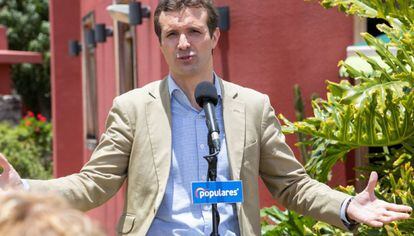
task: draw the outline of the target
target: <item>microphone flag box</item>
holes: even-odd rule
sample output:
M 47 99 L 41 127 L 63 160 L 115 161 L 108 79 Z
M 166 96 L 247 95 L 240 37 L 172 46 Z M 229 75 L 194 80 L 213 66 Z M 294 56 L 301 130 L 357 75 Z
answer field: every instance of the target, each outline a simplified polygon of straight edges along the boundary
M 197 182 L 192 182 L 192 192 L 191 190 L 193 204 L 204 204 L 227 203 L 239 203 L 243 202 L 243 190 L 242 181 L 238 180 L 239 181 L 219 181 Z

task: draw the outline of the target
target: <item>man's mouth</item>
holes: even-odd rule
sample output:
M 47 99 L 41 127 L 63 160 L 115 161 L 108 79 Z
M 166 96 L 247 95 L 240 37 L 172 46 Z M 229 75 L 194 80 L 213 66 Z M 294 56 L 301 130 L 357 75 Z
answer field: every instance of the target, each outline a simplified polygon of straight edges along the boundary
M 194 58 L 195 55 L 190 53 L 191 54 L 181 55 L 177 55 L 177 59 L 180 60 L 184 61 L 188 61 Z
M 193 57 L 189 55 L 187 56 L 180 56 L 179 59 L 182 60 L 187 60 L 192 58 Z

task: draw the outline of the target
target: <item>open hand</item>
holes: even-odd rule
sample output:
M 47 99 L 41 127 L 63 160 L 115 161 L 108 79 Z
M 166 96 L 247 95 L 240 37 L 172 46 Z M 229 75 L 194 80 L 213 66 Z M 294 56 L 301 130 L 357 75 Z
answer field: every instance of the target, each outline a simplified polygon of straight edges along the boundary
M 371 172 L 370 178 L 367 186 L 362 192 L 356 195 L 349 205 L 347 212 L 348 218 L 358 222 L 363 223 L 372 227 L 381 227 L 385 224 L 389 223 L 393 221 L 406 219 L 410 218 L 412 208 L 408 206 L 385 202 L 376 198 L 374 191 L 376 184 L 377 184 L 378 176 L 376 172 Z
M 23 189 L 23 183 L 20 176 L 19 175 L 16 171 L 10 164 L 4 156 L 0 153 L 0 165 L 3 170 L 4 171 L 0 173 L 0 189 L 3 190 L 7 190 L 11 189 L 15 190 L 19 189 Z

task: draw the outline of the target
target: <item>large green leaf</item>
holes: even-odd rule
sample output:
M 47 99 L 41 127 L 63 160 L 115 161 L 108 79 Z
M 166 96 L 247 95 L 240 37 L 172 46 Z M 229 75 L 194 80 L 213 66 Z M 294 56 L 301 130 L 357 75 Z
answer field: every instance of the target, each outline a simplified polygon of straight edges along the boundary
M 391 89 L 377 90 L 373 89 L 373 91 L 366 94 L 362 93 L 363 99 L 353 99 L 359 103 L 353 104 L 340 103 L 333 95 L 329 96 L 327 101 L 320 99 L 313 102 L 314 113 L 314 117 L 307 118 L 303 121 L 291 123 L 287 123 L 288 127 L 283 130 L 285 131 L 305 133 L 351 146 L 388 146 L 400 144 L 414 135 L 414 91 L 409 91 L 409 95 L 402 97 L 395 96 L 395 93 Z M 281 115 L 282 120 L 287 120 Z
M 387 91 L 392 91 L 393 96 L 397 97 L 399 99 L 403 98 L 406 94 L 405 92 L 410 85 L 408 82 L 402 81 L 391 81 L 383 83 L 377 83 L 375 80 L 367 81 L 358 86 L 354 86 L 348 81 L 344 80 L 339 83 L 329 82 L 328 80 L 328 89 L 338 100 L 342 104 L 347 104 L 345 105 L 353 104 L 357 108 L 361 108 L 367 104 L 374 94 L 377 94 L 379 102 L 381 105 L 380 109 L 385 110 Z
M 390 18 L 394 18 L 406 25 L 412 25 L 414 17 L 414 5 L 413 1 L 409 0 L 320 0 L 321 4 L 326 8 L 337 7 L 341 11 L 353 15 L 357 15 L 365 17 L 376 18 L 381 18 L 386 20 L 390 20 Z

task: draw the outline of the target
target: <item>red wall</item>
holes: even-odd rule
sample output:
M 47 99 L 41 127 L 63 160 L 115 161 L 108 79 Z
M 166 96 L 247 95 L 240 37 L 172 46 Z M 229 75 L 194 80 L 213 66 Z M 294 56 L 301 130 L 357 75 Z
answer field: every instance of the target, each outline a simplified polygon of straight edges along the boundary
M 290 119 L 294 120 L 293 99 L 293 84 L 300 84 L 308 105 L 311 93 L 325 94 L 325 80 L 337 80 L 338 76 L 337 62 L 345 57 L 345 47 L 352 43 L 353 30 L 352 19 L 332 10 L 325 10 L 315 2 L 271 0 L 254 1 L 242 0 L 235 1 L 225 0 L 215 0 L 217 6 L 230 5 L 230 31 L 222 33 L 218 48 L 214 53 L 216 70 L 224 79 L 268 93 L 277 112 L 281 112 Z M 52 81 L 55 175 L 60 176 L 78 171 L 85 160 L 89 158 L 90 152 L 86 148 L 84 142 L 81 63 L 81 57 L 68 57 L 67 44 L 69 39 L 80 39 L 81 18 L 94 10 L 96 23 L 106 23 L 109 27 L 114 23 L 105 9 L 113 1 L 109 0 L 61 1 L 51 0 L 52 44 Z M 169 72 L 158 48 L 158 41 L 153 31 L 152 20 L 145 19 L 143 24 L 136 28 L 137 39 L 138 85 L 141 86 L 151 81 L 160 79 Z M 113 38 L 109 38 L 105 44 L 97 44 L 96 57 L 99 131 L 103 133 L 105 118 L 112 104 L 112 100 L 117 94 L 115 76 L 114 44 Z M 122 192 L 115 199 L 90 213 L 102 222 L 110 234 L 114 234 L 114 226 L 122 208 Z M 338 165 L 335 170 L 334 184 L 345 184 L 347 173 L 344 165 Z M 262 186 L 261 197 L 261 205 L 266 206 L 274 203 L 266 191 Z M 158 1 L 154 0 L 141 1 L 150 6 L 152 14 Z M 295 136 L 289 136 L 287 140 L 292 146 L 295 141 Z M 309 105 L 306 110 L 309 115 L 311 110 Z
M 10 73 L 11 73 L 11 69 L 9 64 L 0 64 L 0 95 L 10 94 L 11 92 L 11 85 L 12 83 Z
M 0 95 L 9 94 L 11 93 L 11 83 L 12 83 L 10 74 L 11 72 L 10 64 L 0 64 Z M 5 50 L 8 48 L 8 44 L 6 32 L 8 30 L 4 27 L 0 25 L 0 50 Z
M 80 23 L 79 4 L 80 0 L 75 0 L 71 1 L 50 1 L 51 43 L 51 79 L 52 101 L 53 147 L 54 173 L 56 177 L 64 176 L 79 171 L 83 163 L 83 144 L 82 137 L 84 136 L 83 123 L 83 91 L 81 69 L 81 61 L 80 57 L 70 57 L 68 51 L 68 40 L 80 40 L 80 33 L 79 29 Z

